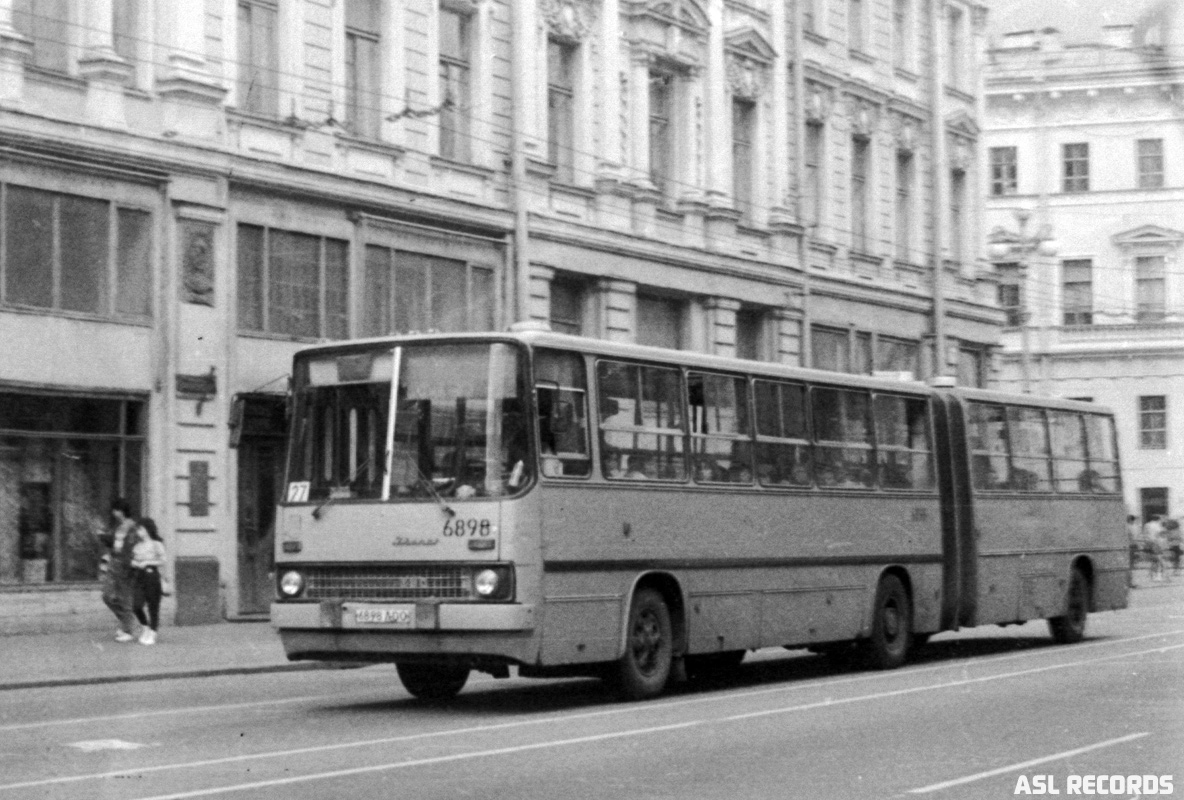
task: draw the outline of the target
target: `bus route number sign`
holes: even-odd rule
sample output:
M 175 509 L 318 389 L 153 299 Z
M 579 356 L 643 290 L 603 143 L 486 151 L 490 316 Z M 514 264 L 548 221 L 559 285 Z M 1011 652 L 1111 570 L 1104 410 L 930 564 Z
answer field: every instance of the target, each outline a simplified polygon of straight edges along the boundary
M 493 536 L 493 526 L 489 518 L 447 519 L 444 523 L 442 532 L 444 537 L 473 538 Z

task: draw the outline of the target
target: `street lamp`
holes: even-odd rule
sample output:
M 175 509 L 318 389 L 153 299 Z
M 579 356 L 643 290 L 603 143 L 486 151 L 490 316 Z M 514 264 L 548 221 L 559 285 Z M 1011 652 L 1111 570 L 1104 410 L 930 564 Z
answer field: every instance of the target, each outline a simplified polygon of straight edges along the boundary
M 1018 208 L 1013 212 L 1018 225 L 1018 232 L 1012 232 L 997 226 L 989 236 L 989 254 L 993 261 L 1014 260 L 1017 264 L 1020 292 L 1019 318 L 1021 339 L 1021 362 L 1022 392 L 1030 393 L 1030 356 L 1029 323 L 1030 315 L 1027 286 L 1027 276 L 1030 259 L 1034 254 L 1046 257 L 1056 256 L 1057 246 L 1051 232 L 1051 225 L 1046 224 L 1030 235 L 1026 227 L 1034 214 L 1030 208 Z

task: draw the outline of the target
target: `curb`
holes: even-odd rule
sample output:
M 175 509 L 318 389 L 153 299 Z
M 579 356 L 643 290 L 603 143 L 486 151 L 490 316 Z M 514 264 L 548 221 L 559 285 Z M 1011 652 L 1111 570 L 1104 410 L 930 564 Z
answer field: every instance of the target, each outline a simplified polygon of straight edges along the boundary
M 297 662 L 299 663 L 170 671 L 116 675 L 105 675 L 25 681 L 0 682 L 0 691 L 119 683 L 137 681 L 147 681 L 271 673 L 350 668 L 360 665 L 350 665 L 346 667 L 336 662 Z

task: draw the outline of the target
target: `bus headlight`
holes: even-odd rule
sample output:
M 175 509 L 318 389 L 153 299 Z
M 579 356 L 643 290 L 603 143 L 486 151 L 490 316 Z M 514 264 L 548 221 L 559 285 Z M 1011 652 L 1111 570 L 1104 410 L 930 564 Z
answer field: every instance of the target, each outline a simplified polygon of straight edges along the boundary
M 285 598 L 294 598 L 299 596 L 302 592 L 304 588 L 304 580 L 301 574 L 295 571 L 288 571 L 280 578 L 279 587 L 281 596 Z
M 489 598 L 497 595 L 500 583 L 500 577 L 497 571 L 490 569 L 485 569 L 478 573 L 474 579 L 474 588 L 478 596 L 484 598 Z

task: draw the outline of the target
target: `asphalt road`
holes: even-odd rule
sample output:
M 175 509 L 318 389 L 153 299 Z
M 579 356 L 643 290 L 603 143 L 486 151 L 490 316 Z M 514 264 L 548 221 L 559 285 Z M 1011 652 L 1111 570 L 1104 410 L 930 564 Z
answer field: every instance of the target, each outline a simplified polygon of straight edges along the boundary
M 1053 646 L 1042 623 L 938 635 L 907 667 L 893 672 L 849 671 L 801 651 L 761 651 L 722 681 L 681 686 L 654 702 L 614 703 L 597 682 L 505 680 L 476 676 L 452 705 L 427 707 L 407 697 L 391 667 L 161 681 L 11 692 L 0 698 L 0 800 L 32 798 L 434 798 L 619 798 L 1009 798 L 1044 775 L 1063 796 L 1080 780 L 1082 796 L 1151 797 L 1149 776 L 1171 776 L 1173 793 L 1184 791 L 1184 586 L 1138 590 L 1131 610 L 1091 616 L 1087 642 Z M 1101 786 L 1085 779 L 1105 775 Z

